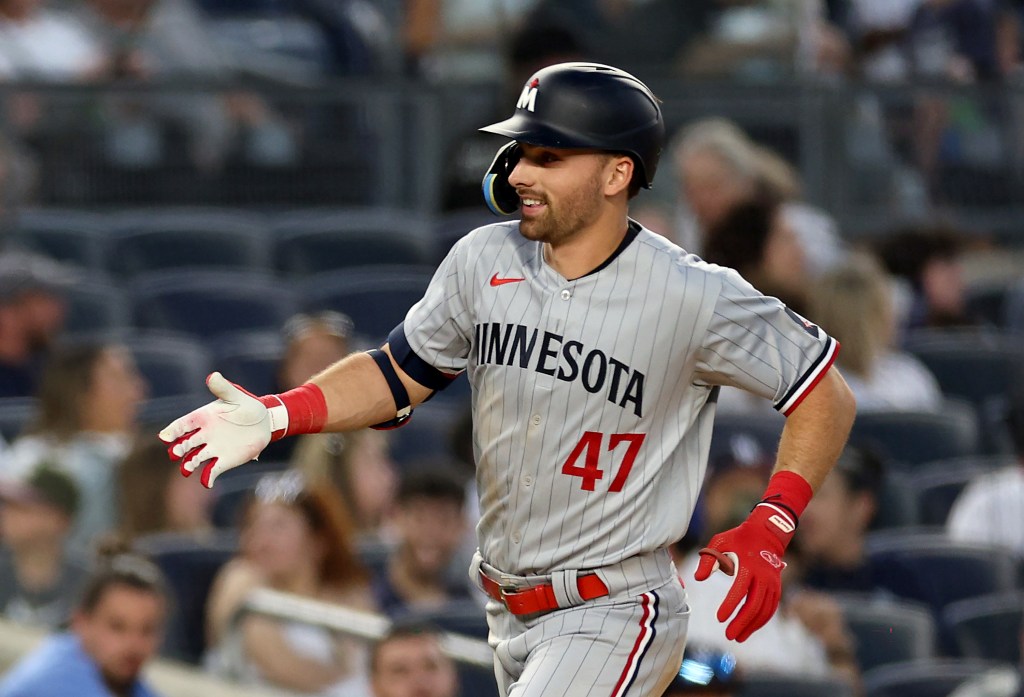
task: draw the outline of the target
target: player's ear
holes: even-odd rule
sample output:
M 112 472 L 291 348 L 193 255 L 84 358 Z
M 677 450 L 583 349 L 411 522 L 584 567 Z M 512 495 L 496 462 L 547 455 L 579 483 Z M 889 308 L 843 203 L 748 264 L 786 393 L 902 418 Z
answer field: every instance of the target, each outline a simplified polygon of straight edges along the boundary
M 623 154 L 612 154 L 609 159 L 606 168 L 607 175 L 605 187 L 605 194 L 608 196 L 614 196 L 623 191 L 627 190 L 632 179 L 635 165 L 631 157 Z

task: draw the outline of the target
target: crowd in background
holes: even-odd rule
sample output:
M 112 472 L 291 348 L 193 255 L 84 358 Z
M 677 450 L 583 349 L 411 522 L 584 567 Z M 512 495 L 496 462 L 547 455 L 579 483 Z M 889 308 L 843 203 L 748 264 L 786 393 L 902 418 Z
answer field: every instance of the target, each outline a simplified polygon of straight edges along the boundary
M 463 621 L 481 631 L 483 598 L 465 574 L 477 515 L 467 391 L 420 406 L 416 436 L 379 431 L 285 439 L 271 445 L 259 462 L 222 477 L 212 492 L 179 474 L 156 439 L 155 398 L 131 339 L 138 326 L 107 336 L 66 330 L 85 271 L 8 242 L 0 253 L 0 402 L 24 411 L 0 452 L 0 616 L 61 633 L 38 663 L 103 659 L 102 626 L 119 607 L 137 607 L 141 649 L 127 662 L 138 667 L 159 651 L 235 682 L 330 696 L 407 697 L 426 684 L 428 697 L 453 697 L 458 680 L 430 621 Z M 919 602 L 938 633 L 931 657 L 967 658 L 943 612 L 923 591 L 896 584 L 871 540 L 902 531 L 938 536 L 946 546 L 974 546 L 1007 563 L 1012 575 L 976 595 L 1024 592 L 1024 351 L 1024 274 L 986 277 L 966 265 L 979 254 L 1020 259 L 1021 245 L 977 235 L 968 222 L 924 214 L 856 238 L 804 194 L 808 186 L 790 152 L 768 145 L 731 120 L 710 114 L 674 128 L 662 160 L 658 190 L 635 200 L 631 216 L 709 262 L 730 267 L 840 341 L 839 367 L 854 391 L 861 416 L 935 418 L 964 412 L 979 435 L 956 462 L 895 456 L 904 440 L 857 434 L 801 520 L 779 614 L 742 646 L 727 640 L 713 613 L 730 580 L 691 583 L 696 552 L 713 532 L 737 524 L 761 494 L 775 454 L 758 439 L 754 425 L 779 423 L 766 402 L 723 388 L 717 412 L 740 429 L 714 446 L 706 485 L 690 530 L 673 551 L 691 599 L 691 656 L 735 657 L 736 665 L 711 671 L 724 683 L 765 671 L 838 680 L 865 695 L 866 655 L 853 625 L 857 604 Z M 278 80 L 307 86 L 328 78 L 385 77 L 439 85 L 500 77 L 502 117 L 533 70 L 559 60 L 592 59 L 679 79 L 760 83 L 793 78 L 827 85 L 1014 85 L 1021 75 L 1024 4 L 1015 0 L 848 0 L 745 2 L 734 0 L 249 0 L 0 0 L 0 81 L 5 81 L 0 193 L 13 234 L 19 209 L 41 186 L 38 159 L 84 117 L 101 124 L 103 157 L 129 169 L 180 156 L 197 172 L 216 171 L 236 159 L 271 166 L 300 160 L 308 121 L 263 99 L 251 80 Z M 903 135 L 885 144 L 931 201 L 948 193 L 942 162 L 991 162 L 1011 145 L 993 130 L 995 104 L 981 97 L 957 100 L 920 90 L 912 99 L 860 100 L 857 107 Z M 372 339 L 343 312 L 296 313 L 274 329 L 270 389 L 290 389 Z M 261 586 L 399 619 L 390 637 L 372 647 L 300 621 L 285 622 L 242 611 L 247 594 Z M 474 133 L 453 135 L 437 211 L 466 212 L 467 226 L 488 222 L 479 199 L 479 180 L 500 143 Z M 176 607 L 176 580 L 136 557 L 171 541 L 224 552 L 204 586 L 197 614 Z M 215 93 L 169 95 L 143 92 L 105 96 L 88 116 L 21 84 L 192 81 L 220 85 Z M 922 348 L 942 340 L 1012 356 L 988 400 L 972 400 L 962 374 L 940 371 Z M 928 469 L 961 475 L 939 515 L 919 516 L 912 485 Z M 1003 679 L 1024 667 L 1024 629 L 1018 629 L 1014 657 L 957 696 L 1020 694 L 1022 680 Z M 26 667 L 0 686 L 0 697 L 18 697 L 35 675 Z M 432 241 L 441 252 L 464 228 Z M 111 588 L 132 597 L 108 603 Z

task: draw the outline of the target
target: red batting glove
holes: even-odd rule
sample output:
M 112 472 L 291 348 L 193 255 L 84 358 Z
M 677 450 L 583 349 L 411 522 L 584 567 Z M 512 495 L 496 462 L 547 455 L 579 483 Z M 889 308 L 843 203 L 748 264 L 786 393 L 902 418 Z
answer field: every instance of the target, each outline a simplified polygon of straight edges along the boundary
M 717 614 L 718 621 L 724 623 L 734 614 L 742 599 L 743 605 L 726 629 L 726 639 L 743 642 L 770 619 L 777 609 L 781 595 L 781 573 L 786 565 L 782 556 L 796 529 L 799 514 L 803 511 L 812 494 L 811 486 L 801 476 L 789 471 L 773 474 L 764 498 L 740 526 L 714 536 L 706 547 L 699 552 L 700 560 L 695 575 L 696 581 L 704 581 L 715 571 L 720 569 L 735 579 Z

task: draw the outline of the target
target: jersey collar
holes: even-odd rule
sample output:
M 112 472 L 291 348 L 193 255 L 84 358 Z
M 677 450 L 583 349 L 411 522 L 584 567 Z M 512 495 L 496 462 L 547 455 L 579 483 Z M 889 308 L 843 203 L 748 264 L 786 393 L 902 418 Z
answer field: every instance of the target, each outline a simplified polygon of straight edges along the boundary
M 618 246 L 607 259 L 591 271 L 576 278 L 568 279 L 570 281 L 575 281 L 597 273 L 610 265 L 632 242 L 637 236 L 641 229 L 640 224 L 629 218 L 626 234 Z

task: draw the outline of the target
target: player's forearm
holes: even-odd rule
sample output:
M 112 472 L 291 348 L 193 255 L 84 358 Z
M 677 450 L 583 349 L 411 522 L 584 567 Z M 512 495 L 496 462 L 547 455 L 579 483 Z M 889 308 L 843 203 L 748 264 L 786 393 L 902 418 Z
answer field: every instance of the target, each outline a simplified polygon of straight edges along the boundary
M 856 405 L 853 394 L 836 368 L 832 367 L 787 419 L 780 442 L 775 471 L 790 471 L 802 476 L 816 491 L 833 467 L 844 447 L 855 417 Z
M 349 431 L 381 423 L 395 418 L 396 412 L 395 400 L 384 376 L 374 360 L 367 353 L 358 353 L 349 356 L 317 375 L 310 381 L 322 390 L 327 406 L 327 419 L 323 431 Z M 412 406 L 419 404 L 430 394 L 430 390 L 416 383 L 399 370 L 398 374 L 408 393 Z

